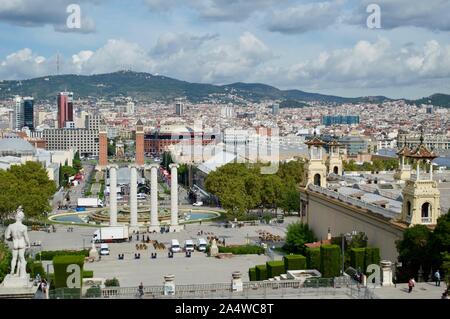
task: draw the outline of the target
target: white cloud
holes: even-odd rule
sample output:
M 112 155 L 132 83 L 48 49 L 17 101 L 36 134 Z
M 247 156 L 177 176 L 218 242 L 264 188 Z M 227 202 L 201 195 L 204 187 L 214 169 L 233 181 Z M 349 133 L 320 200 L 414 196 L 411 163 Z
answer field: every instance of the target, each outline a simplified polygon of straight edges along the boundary
M 343 1 L 337 0 L 338 1 L 320 2 L 302 4 L 282 9 L 275 10 L 266 18 L 268 22 L 268 29 L 271 31 L 289 34 L 302 33 L 313 30 L 317 30 L 324 29 L 336 23 L 339 19 L 341 10 L 343 5 Z
M 257 68 L 274 57 L 273 53 L 263 42 L 250 32 L 245 32 L 237 39 L 229 43 L 217 43 L 218 39 L 216 35 L 193 35 L 185 33 L 180 34 L 168 33 L 161 35 L 149 53 L 137 44 L 122 40 L 112 39 L 96 51 L 84 50 L 72 55 L 71 59 L 61 58 L 61 73 L 92 74 L 107 73 L 125 69 L 143 72 L 156 73 L 191 81 L 199 81 L 217 83 L 248 79 L 253 70 Z M 10 55 L 3 61 L 0 60 L 0 79 L 21 79 L 54 74 L 56 69 L 56 57 L 46 59 L 38 56 L 29 49 L 24 49 Z
M 367 88 L 388 87 L 394 85 L 418 85 L 429 80 L 444 78 L 450 76 L 450 45 L 445 46 L 433 40 L 426 43 L 422 48 L 406 47 L 395 49 L 387 39 L 381 38 L 374 42 L 360 41 L 353 47 L 320 53 L 317 58 L 299 63 L 286 70 L 288 82 L 296 82 L 302 85 L 308 85 L 324 87 L 342 87 Z

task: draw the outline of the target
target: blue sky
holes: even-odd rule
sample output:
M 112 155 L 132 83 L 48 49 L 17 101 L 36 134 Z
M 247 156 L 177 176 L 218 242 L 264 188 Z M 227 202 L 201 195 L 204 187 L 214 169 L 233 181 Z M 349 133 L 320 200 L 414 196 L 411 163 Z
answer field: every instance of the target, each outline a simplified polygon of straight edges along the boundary
M 384 95 L 391 97 L 417 98 L 439 92 L 450 94 L 450 20 L 446 17 L 450 11 L 450 1 L 440 0 L 360 0 L 134 0 L 128 1 L 110 0 L 0 0 L 0 79 L 24 79 L 56 73 L 56 54 L 61 53 L 61 73 L 91 74 L 111 72 L 124 69 L 160 74 L 188 81 L 219 84 L 241 81 L 267 83 L 283 89 L 294 89 L 347 96 Z M 74 3 L 81 7 L 81 29 L 68 30 L 66 26 L 67 6 Z M 367 28 L 367 5 L 377 3 L 380 7 L 381 29 Z

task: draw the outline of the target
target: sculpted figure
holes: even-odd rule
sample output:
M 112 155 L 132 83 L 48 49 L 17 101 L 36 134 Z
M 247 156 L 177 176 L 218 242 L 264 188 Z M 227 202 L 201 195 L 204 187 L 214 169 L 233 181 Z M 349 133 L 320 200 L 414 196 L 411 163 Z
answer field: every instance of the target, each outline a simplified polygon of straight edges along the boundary
M 30 247 L 30 243 L 27 231 L 27 227 L 21 223 L 24 218 L 24 213 L 20 205 L 16 212 L 16 217 L 15 215 L 16 222 L 8 226 L 5 233 L 5 239 L 13 241 L 13 248 L 12 252 L 13 254 L 11 264 L 11 275 L 17 274 L 16 275 L 21 278 L 26 278 L 26 269 L 25 250 Z M 15 271 L 17 264 L 17 272 Z

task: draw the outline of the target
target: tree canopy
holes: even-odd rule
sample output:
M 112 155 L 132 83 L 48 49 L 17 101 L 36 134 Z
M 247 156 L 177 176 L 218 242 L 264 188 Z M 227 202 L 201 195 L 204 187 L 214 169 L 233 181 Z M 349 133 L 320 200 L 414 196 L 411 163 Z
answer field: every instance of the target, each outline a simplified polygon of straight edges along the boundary
M 54 181 L 49 180 L 47 172 L 40 163 L 34 162 L 28 162 L 23 165 L 14 165 L 7 170 L 0 170 L 0 201 L 0 219 L 8 218 L 21 204 L 27 217 L 38 217 L 50 209 L 49 204 L 49 200 L 56 190 L 56 186 Z
M 287 229 L 286 242 L 284 249 L 292 253 L 300 253 L 305 254 L 305 243 L 315 242 L 316 240 L 314 233 L 310 230 L 308 225 L 303 223 L 293 223 L 288 225 Z
M 232 215 L 243 215 L 253 209 L 275 209 L 280 208 L 286 212 L 299 212 L 299 197 L 297 188 L 302 179 L 303 173 L 303 162 L 299 161 L 292 161 L 287 163 L 281 163 L 276 174 L 267 175 L 260 172 L 261 164 L 256 164 L 251 166 L 241 163 L 230 163 L 221 167 L 210 173 L 206 179 L 205 184 L 206 190 L 219 198 L 222 206 Z
M 448 265 L 449 260 L 446 259 L 450 253 L 450 214 L 448 213 L 439 217 L 434 231 L 423 225 L 416 225 L 405 230 L 402 240 L 398 241 L 397 245 L 397 249 L 399 253 L 399 259 L 402 263 L 402 279 L 408 276 L 416 276 L 421 266 L 425 277 L 430 273 L 430 270 L 435 270 L 442 267 L 444 274 L 449 275 L 448 270 L 445 269 L 445 265 Z

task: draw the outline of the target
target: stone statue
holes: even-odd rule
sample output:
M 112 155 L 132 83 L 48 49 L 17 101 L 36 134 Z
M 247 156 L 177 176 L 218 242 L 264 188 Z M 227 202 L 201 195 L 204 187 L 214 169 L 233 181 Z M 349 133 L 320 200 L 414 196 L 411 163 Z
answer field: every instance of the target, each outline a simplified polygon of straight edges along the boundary
M 30 243 L 27 231 L 27 227 L 21 223 L 25 216 L 21 205 L 20 205 L 16 212 L 15 218 L 16 222 L 8 226 L 5 232 L 5 239 L 13 241 L 13 254 L 11 264 L 11 275 L 17 274 L 15 275 L 20 278 L 26 278 L 26 267 L 25 252 L 26 248 L 30 248 Z M 15 271 L 17 263 L 17 273 Z

